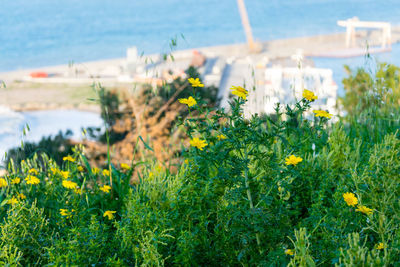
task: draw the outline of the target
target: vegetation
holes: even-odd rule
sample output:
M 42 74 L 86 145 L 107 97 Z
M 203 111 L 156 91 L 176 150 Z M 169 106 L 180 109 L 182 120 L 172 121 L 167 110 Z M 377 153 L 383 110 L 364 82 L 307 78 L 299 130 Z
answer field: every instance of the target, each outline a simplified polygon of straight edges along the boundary
M 65 133 L 59 132 L 56 136 L 43 137 L 38 143 L 32 142 L 28 142 L 24 143 L 21 147 L 12 148 L 7 152 L 5 162 L 5 166 L 8 166 L 12 160 L 16 168 L 20 169 L 20 162 L 27 159 L 32 158 L 36 154 L 40 162 L 42 162 L 41 155 L 51 155 L 52 159 L 58 164 L 60 164 L 63 162 L 62 158 L 72 153 L 73 146 L 69 140 L 72 135 L 72 131 L 66 131 Z
M 343 80 L 343 83 L 345 91 L 345 96 L 339 100 L 345 110 L 350 114 L 357 114 L 371 108 L 375 108 L 380 109 L 386 106 L 392 107 L 400 105 L 400 68 L 394 65 L 385 63 L 378 63 L 375 73 L 372 73 L 364 68 L 357 68 L 353 74 L 352 70 L 347 66 L 344 67 L 349 76 Z
M 192 93 L 177 100 L 188 110 L 178 124 L 185 128 L 190 141 L 183 152 L 180 167 L 174 174 L 154 160 L 134 161 L 130 164 L 110 165 L 107 169 L 99 170 L 89 165 L 83 146 L 78 146 L 58 164 L 43 154 L 41 160 L 35 156 L 22 162 L 20 169 L 10 160 L 8 175 L 0 179 L 1 252 L 0 259 L 3 265 L 48 265 L 173 266 L 393 266 L 400 261 L 400 191 L 400 166 L 399 113 L 397 105 L 374 107 L 357 113 L 332 123 L 333 114 L 313 108 L 314 94 L 306 89 L 302 99 L 291 106 L 277 106 L 275 116 L 244 118 L 242 109 L 249 91 L 239 86 L 232 86 L 233 99 L 229 111 L 212 109 L 200 94 L 201 81 L 191 79 Z M 132 174 L 139 175 L 139 182 L 131 183 Z

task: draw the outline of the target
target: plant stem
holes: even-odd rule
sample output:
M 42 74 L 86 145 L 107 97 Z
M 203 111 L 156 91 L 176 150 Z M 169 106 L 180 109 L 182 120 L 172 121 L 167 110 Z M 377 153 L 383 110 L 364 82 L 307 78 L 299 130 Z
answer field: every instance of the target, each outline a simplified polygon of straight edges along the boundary
M 250 189 L 249 179 L 248 174 L 248 164 L 247 166 L 248 156 L 247 147 L 245 144 L 244 148 L 244 152 L 246 165 L 245 170 L 245 184 L 250 207 L 251 210 L 254 211 L 254 206 Z M 260 238 L 259 233 L 256 233 L 256 238 L 257 244 L 259 248 L 260 254 L 262 254 Z

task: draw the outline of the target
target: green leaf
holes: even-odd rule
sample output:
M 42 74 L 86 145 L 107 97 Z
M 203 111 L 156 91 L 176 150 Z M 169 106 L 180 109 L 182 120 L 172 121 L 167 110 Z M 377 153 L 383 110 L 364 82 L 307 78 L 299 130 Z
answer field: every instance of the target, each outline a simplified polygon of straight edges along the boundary
M 139 136 L 140 140 L 142 141 L 146 148 L 152 151 L 153 152 L 155 151 L 145 142 L 141 136 Z

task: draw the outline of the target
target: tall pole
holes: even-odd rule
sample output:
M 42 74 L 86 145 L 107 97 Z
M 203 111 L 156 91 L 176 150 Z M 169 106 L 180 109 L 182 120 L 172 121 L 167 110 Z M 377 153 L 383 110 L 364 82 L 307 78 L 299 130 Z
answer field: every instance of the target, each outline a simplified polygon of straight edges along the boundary
M 237 0 L 239 10 L 243 26 L 245 31 L 246 37 L 249 47 L 250 51 L 255 52 L 256 48 L 254 42 L 253 35 L 252 37 L 252 32 L 246 9 L 244 2 L 244 0 Z

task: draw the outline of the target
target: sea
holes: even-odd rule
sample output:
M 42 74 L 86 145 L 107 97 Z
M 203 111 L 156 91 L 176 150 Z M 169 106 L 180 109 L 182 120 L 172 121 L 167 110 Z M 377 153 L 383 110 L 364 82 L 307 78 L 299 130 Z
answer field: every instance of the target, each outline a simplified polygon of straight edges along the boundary
M 172 39 L 178 43 L 176 49 L 182 49 L 227 44 L 242 43 L 246 41 L 240 18 L 236 0 L 94 0 L 0 0 L 0 72 L 54 65 L 124 57 L 128 47 L 136 46 L 139 52 L 145 54 L 169 52 Z M 260 41 L 343 32 L 344 28 L 337 26 L 337 20 L 347 19 L 356 16 L 361 20 L 374 21 L 386 21 L 395 25 L 400 24 L 400 6 L 398 0 L 244 0 L 247 10 L 255 39 Z M 49 111 L 41 113 L 20 113 L 0 108 L 0 153 L 12 144 L 18 144 L 23 125 L 30 121 L 33 136 L 42 136 L 56 133 L 64 127 L 87 126 L 93 118 L 76 115 L 77 122 L 66 119 L 65 111 Z M 339 86 L 345 74 L 343 70 L 344 64 L 354 67 L 363 66 L 368 63 L 364 57 L 341 59 L 313 58 L 317 67 L 332 68 L 336 82 Z M 391 52 L 374 55 L 375 60 L 388 62 L 400 65 L 400 45 L 394 45 Z M 33 127 L 50 120 L 51 112 L 57 113 L 63 125 L 55 123 L 50 127 L 52 131 L 45 131 L 40 127 Z M 30 116 L 36 117 L 29 121 Z M 11 142 L 10 136 L 15 136 Z
M 103 127 L 103 122 L 99 114 L 93 112 L 89 112 L 74 110 L 54 110 L 22 112 L 16 112 L 4 106 L 0 106 L 0 166 L 1 166 L 8 150 L 12 148 L 22 147 L 23 143 L 30 142 L 39 142 L 42 137 L 51 137 L 61 133 L 65 134 L 67 131 L 71 131 L 71 138 L 75 140 L 80 140 L 84 138 L 89 138 L 83 133 L 83 129 L 89 127 Z

